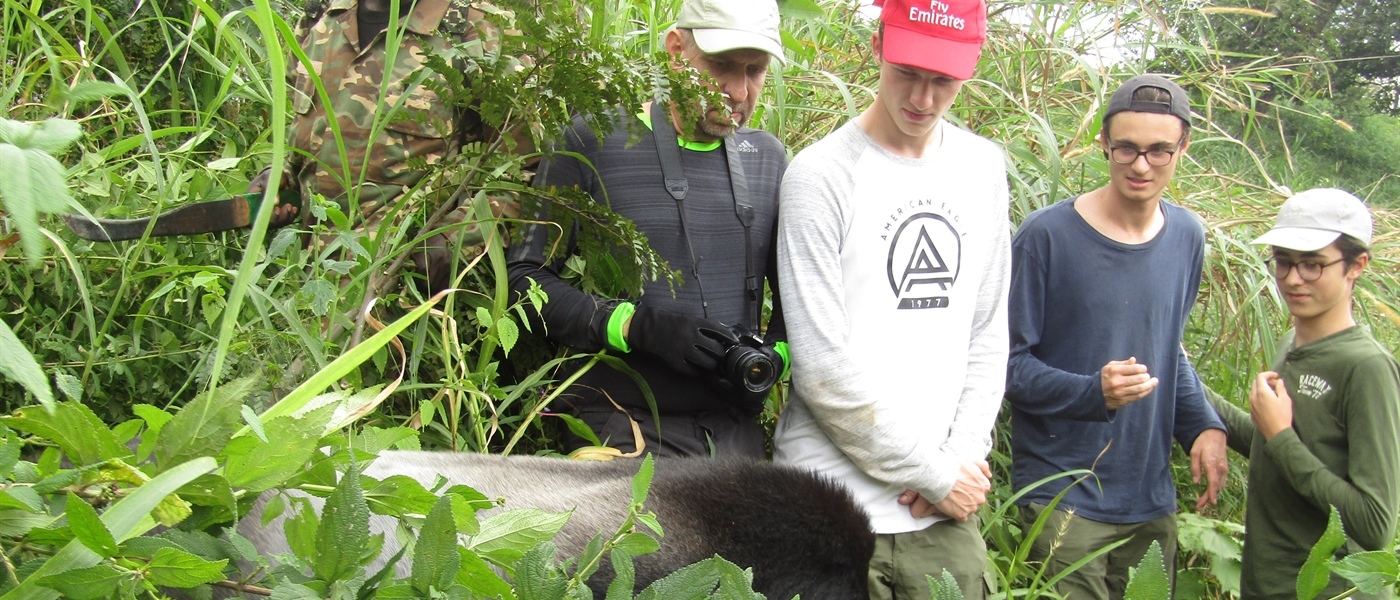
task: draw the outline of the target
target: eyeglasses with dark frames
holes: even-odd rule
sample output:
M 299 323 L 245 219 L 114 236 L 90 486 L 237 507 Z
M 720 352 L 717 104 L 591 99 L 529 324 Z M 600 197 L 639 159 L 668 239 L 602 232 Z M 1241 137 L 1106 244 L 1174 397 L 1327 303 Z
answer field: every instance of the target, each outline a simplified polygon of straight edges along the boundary
M 1310 260 L 1294 261 L 1281 256 L 1275 256 L 1265 261 L 1271 264 L 1274 276 L 1279 280 L 1286 279 L 1291 271 L 1296 268 L 1301 279 L 1305 282 L 1312 282 L 1318 280 L 1326 268 L 1344 261 L 1345 257 L 1333 261 L 1324 263 Z
M 1134 163 L 1140 157 L 1145 156 L 1150 166 L 1165 166 L 1170 163 L 1174 154 L 1180 150 L 1185 141 L 1185 137 L 1172 149 L 1154 148 L 1147 150 L 1140 150 L 1132 146 L 1110 146 L 1110 155 L 1113 162 L 1126 165 Z

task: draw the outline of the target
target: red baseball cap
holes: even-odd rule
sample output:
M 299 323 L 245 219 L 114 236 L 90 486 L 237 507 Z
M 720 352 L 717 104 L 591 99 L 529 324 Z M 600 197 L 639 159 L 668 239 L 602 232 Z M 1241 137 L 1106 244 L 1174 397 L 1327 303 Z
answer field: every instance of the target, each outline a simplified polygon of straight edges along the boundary
M 962 80 L 971 79 L 988 31 L 985 0 L 875 0 L 874 4 L 882 7 L 881 20 L 885 25 L 882 47 L 884 59 L 890 62 L 938 72 Z

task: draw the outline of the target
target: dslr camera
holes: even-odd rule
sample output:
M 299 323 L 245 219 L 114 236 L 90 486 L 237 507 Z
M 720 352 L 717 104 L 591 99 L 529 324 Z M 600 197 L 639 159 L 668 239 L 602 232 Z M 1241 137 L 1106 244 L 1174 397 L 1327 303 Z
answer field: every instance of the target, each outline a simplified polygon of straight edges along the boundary
M 760 401 L 778 381 L 782 370 L 764 349 L 764 341 L 757 333 L 740 324 L 729 325 L 728 335 L 714 336 L 725 348 L 724 355 L 717 360 L 717 370 L 714 374 L 716 385 L 723 391 L 732 395 L 752 400 L 756 397 Z

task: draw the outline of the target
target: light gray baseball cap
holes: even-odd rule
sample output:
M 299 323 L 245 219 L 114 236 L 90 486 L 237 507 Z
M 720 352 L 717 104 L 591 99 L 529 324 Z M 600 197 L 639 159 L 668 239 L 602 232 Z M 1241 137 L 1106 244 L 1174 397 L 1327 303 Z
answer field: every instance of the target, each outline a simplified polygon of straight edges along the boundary
M 1331 244 L 1343 234 L 1350 235 L 1369 247 L 1372 237 L 1372 218 L 1366 206 L 1359 198 L 1343 190 L 1332 188 L 1318 188 L 1294 194 L 1282 205 L 1274 227 L 1268 232 L 1251 243 L 1259 245 L 1269 245 L 1304 252 L 1316 251 Z
M 780 19 L 776 0 L 683 0 L 676 27 L 692 30 L 696 44 L 705 54 L 717 54 L 740 48 L 751 48 L 767 52 L 781 65 L 784 61 L 779 27 Z

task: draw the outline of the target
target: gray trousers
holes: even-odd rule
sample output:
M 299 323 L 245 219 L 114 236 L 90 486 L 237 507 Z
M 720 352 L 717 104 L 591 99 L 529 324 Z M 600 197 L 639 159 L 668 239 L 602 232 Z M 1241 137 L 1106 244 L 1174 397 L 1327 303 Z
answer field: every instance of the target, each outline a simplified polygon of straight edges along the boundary
M 1057 509 L 1048 519 L 1041 533 L 1034 542 L 1029 557 L 1031 561 L 1048 562 L 1047 577 L 1057 573 L 1097 550 L 1119 540 L 1130 539 L 1127 543 L 1085 564 L 1059 581 L 1056 590 L 1068 600 L 1118 600 L 1124 597 L 1131 568 L 1136 568 L 1154 540 L 1160 545 L 1168 577 L 1175 584 L 1175 560 L 1177 552 L 1177 531 L 1175 514 L 1145 522 L 1128 524 L 1105 523 L 1074 515 Z M 1042 505 L 1034 503 L 1020 509 L 1023 531 L 1029 531 L 1031 525 L 1046 508 Z

